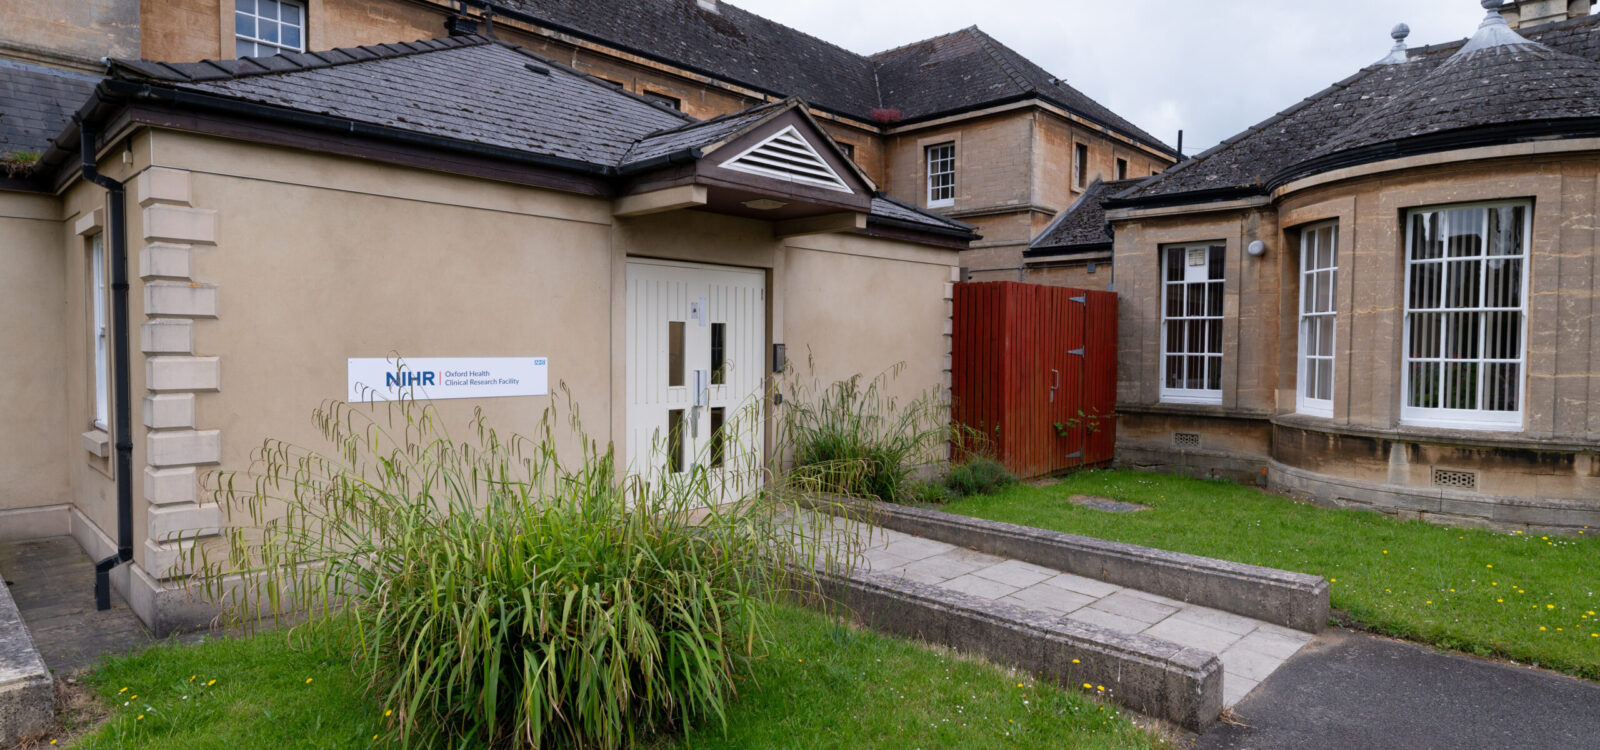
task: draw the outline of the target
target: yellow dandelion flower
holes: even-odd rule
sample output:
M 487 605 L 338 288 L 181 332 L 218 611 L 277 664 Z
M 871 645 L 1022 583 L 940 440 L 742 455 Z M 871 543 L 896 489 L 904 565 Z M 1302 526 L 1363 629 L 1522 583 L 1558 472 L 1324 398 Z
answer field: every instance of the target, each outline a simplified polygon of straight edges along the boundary
M 1548 629 L 1544 626 L 1540 626 L 1539 629 L 1541 631 L 1545 631 Z
M 129 700 L 135 700 L 139 697 L 135 694 L 130 696 Z
M 1427 604 L 1431 604 L 1434 603 L 1430 600 L 1427 600 L 1426 602 Z
M 1551 609 L 1552 610 L 1555 608 L 1553 604 L 1547 604 L 1547 609 Z
M 208 686 L 214 685 L 216 681 L 216 679 L 212 679 L 205 683 Z
M 1600 638 L 1600 633 L 1591 633 L 1591 637 Z
M 376 741 L 379 737 L 381 735 L 377 734 L 373 734 L 372 740 Z
M 1496 582 L 1491 582 L 1491 586 L 1498 586 L 1498 583 Z
M 141 720 L 146 717 L 145 716 L 144 714 L 140 714 L 137 718 L 136 720 Z
M 393 711 L 391 710 L 386 710 L 384 714 L 385 717 L 388 717 L 392 715 Z
M 1486 564 L 1486 568 L 1488 568 L 1492 569 L 1494 565 L 1490 564 Z
M 1072 662 L 1074 664 L 1079 664 L 1081 660 L 1077 659 L 1073 659 Z
M 129 689 L 128 687 L 124 687 L 118 690 L 118 694 L 125 692 Z
M 305 680 L 305 684 L 310 684 L 313 680 L 313 678 L 308 678 Z
M 1337 582 L 1337 579 L 1335 578 L 1331 579 L 1329 579 L 1331 584 Z
M 1382 553 L 1386 555 L 1390 553 L 1389 552 L 1388 550 L 1383 550 Z
M 1499 598 L 1501 599 L 1497 599 L 1497 603 L 1503 603 L 1503 598 Z
M 53 739 L 52 739 L 49 744 L 51 745 L 55 745 L 57 744 L 57 740 Z
M 1093 686 L 1089 683 L 1083 683 L 1083 688 L 1086 689 L 1093 689 Z
M 1020 688 L 1024 687 L 1024 684 L 1022 683 L 1017 683 L 1017 687 Z
M 194 682 L 197 677 L 197 675 L 191 675 L 191 676 L 188 681 L 192 683 L 193 682 Z

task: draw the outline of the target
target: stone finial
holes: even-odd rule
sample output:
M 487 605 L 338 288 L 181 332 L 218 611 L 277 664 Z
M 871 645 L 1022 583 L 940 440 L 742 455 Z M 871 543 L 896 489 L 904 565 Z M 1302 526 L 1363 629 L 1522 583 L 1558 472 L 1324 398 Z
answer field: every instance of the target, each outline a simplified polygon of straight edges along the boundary
M 1404 23 L 1399 23 L 1391 31 L 1391 37 L 1395 42 L 1394 46 L 1386 57 L 1379 61 L 1379 64 L 1388 65 L 1406 63 L 1408 59 L 1406 40 L 1411 32 L 1410 27 Z
M 1505 4 L 1503 0 L 1480 0 L 1480 6 L 1488 11 L 1497 13 L 1500 7 Z

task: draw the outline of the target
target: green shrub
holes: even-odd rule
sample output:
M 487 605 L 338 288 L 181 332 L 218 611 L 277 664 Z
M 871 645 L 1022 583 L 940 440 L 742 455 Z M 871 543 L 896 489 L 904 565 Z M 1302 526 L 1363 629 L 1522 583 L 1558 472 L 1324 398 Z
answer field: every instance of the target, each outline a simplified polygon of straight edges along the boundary
M 818 491 L 896 502 L 915 501 L 912 497 L 912 474 L 920 467 L 940 462 L 947 458 L 950 431 L 948 406 L 931 390 L 903 405 L 887 391 L 904 366 L 898 365 L 866 382 L 859 374 L 824 387 L 789 382 L 784 403 L 780 451 L 792 450 L 793 467 L 789 473 L 790 481 L 801 482 Z
M 976 495 L 993 494 L 1016 483 L 1016 479 L 1003 464 L 994 459 L 986 457 L 977 457 L 953 466 L 944 477 L 944 484 L 957 498 Z
M 548 411 L 534 438 L 502 438 L 477 416 L 472 440 L 453 440 L 432 407 L 406 400 L 377 406 L 328 405 L 317 411 L 316 424 L 336 449 L 328 455 L 269 440 L 259 451 L 251 473 L 219 475 L 214 495 L 231 516 L 225 553 L 200 545 L 191 560 L 208 596 L 240 621 L 287 614 L 344 637 L 358 656 L 372 691 L 392 713 L 388 739 L 409 746 L 496 747 L 616 747 L 635 744 L 649 734 L 722 718 L 737 681 L 766 644 L 766 603 L 811 546 L 793 511 L 772 497 L 745 496 L 708 508 L 713 482 L 702 468 L 674 481 L 644 481 L 624 473 L 572 422 L 569 456 L 558 456 L 554 411 Z
M 958 500 L 961 496 L 941 481 L 931 481 L 915 480 L 910 482 L 904 494 L 904 502 L 926 505 L 940 505 Z

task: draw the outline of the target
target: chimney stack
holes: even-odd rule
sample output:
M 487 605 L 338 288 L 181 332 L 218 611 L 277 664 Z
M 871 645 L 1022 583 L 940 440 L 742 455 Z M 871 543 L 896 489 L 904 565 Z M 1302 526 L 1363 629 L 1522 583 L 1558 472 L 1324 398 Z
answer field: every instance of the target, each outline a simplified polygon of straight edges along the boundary
M 1508 0 L 1499 12 L 1511 28 L 1520 29 L 1590 15 L 1595 0 Z

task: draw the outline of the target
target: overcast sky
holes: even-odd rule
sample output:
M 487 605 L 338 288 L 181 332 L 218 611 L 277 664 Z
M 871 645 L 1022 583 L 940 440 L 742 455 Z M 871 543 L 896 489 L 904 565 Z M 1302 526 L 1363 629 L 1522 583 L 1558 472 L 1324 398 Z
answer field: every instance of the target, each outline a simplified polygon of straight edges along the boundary
M 1402 20 L 1411 27 L 1410 47 L 1469 37 L 1485 14 L 1477 0 L 978 0 L 728 0 L 733 4 L 859 53 L 868 54 L 974 25 L 1172 146 L 1179 128 L 1186 130 L 1184 150 L 1193 155 L 1385 56 L 1392 45 L 1389 30 Z

